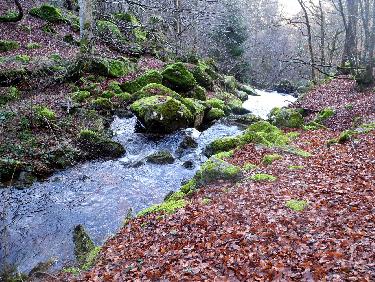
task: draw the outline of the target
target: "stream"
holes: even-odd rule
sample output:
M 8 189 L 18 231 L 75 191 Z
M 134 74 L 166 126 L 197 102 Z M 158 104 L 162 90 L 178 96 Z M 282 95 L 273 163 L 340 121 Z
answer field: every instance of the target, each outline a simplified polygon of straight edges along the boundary
M 121 227 L 124 219 L 130 209 L 134 215 L 141 210 L 162 201 L 169 192 L 178 190 L 183 182 L 192 178 L 201 165 L 207 159 L 202 152 L 209 143 L 224 136 L 235 136 L 241 133 L 243 128 L 220 121 L 203 132 L 193 129 L 182 130 L 159 139 L 151 138 L 143 134 L 135 132 L 136 118 L 121 119 L 116 117 L 111 126 L 114 133 L 114 140 L 124 145 L 127 151 L 122 158 L 114 160 L 88 162 L 54 174 L 47 181 L 34 183 L 31 187 L 23 189 L 16 188 L 0 189 L 0 261 L 17 266 L 19 271 L 28 272 L 39 263 L 52 259 L 56 261 L 54 269 L 74 263 L 72 233 L 74 226 L 82 223 L 95 243 L 101 245 Z M 258 96 L 250 96 L 243 106 L 264 119 L 272 108 L 285 106 L 296 100 L 293 96 L 273 92 L 257 91 Z M 175 164 L 161 165 L 150 164 L 144 161 L 145 156 L 165 149 L 173 153 L 176 159 Z M 198 147 L 178 151 L 181 142 L 187 135 L 196 139 Z M 183 165 L 187 161 L 194 165 L 188 169 Z

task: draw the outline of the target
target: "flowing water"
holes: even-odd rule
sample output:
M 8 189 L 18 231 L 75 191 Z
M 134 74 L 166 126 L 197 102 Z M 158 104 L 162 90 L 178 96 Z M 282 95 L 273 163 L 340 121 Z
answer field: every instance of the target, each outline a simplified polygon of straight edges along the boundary
M 39 182 L 26 189 L 13 188 L 0 190 L 0 259 L 17 266 L 20 271 L 25 272 L 29 271 L 40 262 L 55 259 L 57 268 L 74 262 L 72 235 L 73 227 L 82 223 L 96 244 L 101 244 L 121 227 L 124 218 L 130 209 L 135 213 L 156 203 L 160 203 L 169 192 L 178 190 L 183 182 L 190 179 L 199 167 L 206 159 L 202 152 L 209 143 L 224 136 L 234 136 L 240 134 L 242 129 L 230 124 L 219 122 L 203 132 L 192 129 L 187 129 L 159 139 L 151 138 L 143 134 L 135 133 L 136 118 L 120 119 L 116 117 L 111 127 L 115 135 L 114 140 L 123 144 L 128 151 L 120 160 L 88 162 L 57 173 L 44 182 Z M 250 96 L 244 107 L 263 117 L 275 106 L 285 106 L 292 97 L 273 92 L 269 93 L 258 91 L 259 97 Z M 161 165 L 150 164 L 144 161 L 144 157 L 161 150 L 169 150 L 176 158 L 175 164 Z M 187 135 L 196 139 L 199 147 L 192 149 L 179 150 L 179 144 Z M 193 162 L 193 168 L 187 169 L 183 165 L 186 161 Z

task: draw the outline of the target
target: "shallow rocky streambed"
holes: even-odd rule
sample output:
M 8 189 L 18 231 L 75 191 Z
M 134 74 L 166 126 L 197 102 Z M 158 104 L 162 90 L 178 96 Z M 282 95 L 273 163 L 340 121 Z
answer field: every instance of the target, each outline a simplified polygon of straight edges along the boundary
M 55 259 L 55 268 L 70 264 L 74 261 L 72 234 L 74 226 L 82 223 L 96 244 L 101 244 L 121 227 L 123 220 L 131 208 L 133 214 L 156 203 L 160 203 L 169 192 L 180 188 L 183 182 L 192 178 L 199 167 L 206 159 L 202 152 L 209 143 L 224 136 L 234 136 L 240 134 L 243 129 L 223 121 L 218 122 L 208 129 L 202 132 L 192 129 L 184 130 L 160 139 L 150 138 L 134 131 L 136 118 L 123 119 L 115 118 L 112 127 L 115 134 L 114 139 L 124 145 L 127 151 L 123 157 L 118 160 L 89 162 L 55 174 L 46 181 L 37 183 L 26 189 L 13 188 L 0 190 L 0 259 L 17 266 L 19 271 L 28 272 L 40 262 Z M 258 91 L 259 96 L 250 96 L 243 107 L 264 118 L 274 106 L 284 106 L 296 100 L 293 97 L 274 92 Z M 170 151 L 176 159 L 173 164 L 160 165 L 148 163 L 145 158 L 151 154 L 163 150 Z M 186 136 L 194 137 L 199 145 L 195 148 L 179 149 L 180 145 Z

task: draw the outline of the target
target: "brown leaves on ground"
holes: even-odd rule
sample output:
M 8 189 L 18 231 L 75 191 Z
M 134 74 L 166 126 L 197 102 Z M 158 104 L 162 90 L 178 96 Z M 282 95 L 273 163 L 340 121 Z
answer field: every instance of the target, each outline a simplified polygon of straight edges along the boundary
M 104 245 L 99 261 L 92 270 L 75 277 L 63 275 L 60 280 L 89 281 L 274 281 L 373 281 L 375 277 L 375 210 L 374 206 L 375 182 L 375 132 L 357 136 L 355 140 L 341 145 L 327 146 L 326 142 L 340 133 L 331 130 L 303 131 L 293 145 L 311 153 L 312 157 L 306 158 L 282 152 L 284 158 L 266 166 L 261 164 L 262 156 L 274 151 L 248 145 L 237 151 L 230 162 L 240 165 L 251 163 L 260 165 L 255 171 L 247 172 L 242 181 L 236 184 L 225 182 L 216 183 L 203 188 L 193 195 L 186 207 L 171 216 L 151 215 L 133 220 Z M 297 212 L 286 207 L 286 201 L 291 200 L 307 200 L 308 204 L 304 211 Z M 249 177 L 255 173 L 267 173 L 277 177 L 276 182 L 253 182 Z

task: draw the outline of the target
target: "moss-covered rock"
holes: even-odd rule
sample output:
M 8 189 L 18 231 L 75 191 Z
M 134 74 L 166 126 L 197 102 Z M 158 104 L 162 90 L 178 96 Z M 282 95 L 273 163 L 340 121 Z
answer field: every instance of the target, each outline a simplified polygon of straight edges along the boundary
M 163 84 L 168 87 L 178 92 L 187 92 L 193 89 L 197 83 L 192 73 L 187 69 L 183 63 L 174 63 L 176 64 L 169 65 L 166 67 L 162 73 L 163 79 Z
M 175 213 L 178 209 L 185 207 L 187 203 L 185 199 L 184 200 L 185 194 L 182 192 L 175 192 L 162 203 L 157 205 L 152 206 L 144 210 L 143 210 L 136 215 L 139 217 L 144 216 L 148 214 L 157 213 L 171 214 Z
M 216 108 L 211 108 L 205 117 L 205 120 L 208 122 L 212 122 L 216 120 L 220 119 L 226 116 L 225 112 L 223 110 Z
M 92 62 L 91 67 L 91 72 L 104 76 L 117 78 L 125 76 L 129 71 L 129 66 L 124 61 L 112 59 L 95 58 Z
M 188 92 L 184 93 L 182 93 L 182 96 L 189 98 L 192 98 L 197 99 L 202 101 L 206 101 L 207 97 L 206 96 L 206 90 L 202 87 L 198 85 L 196 85 L 193 89 Z
M 35 106 L 34 109 L 35 115 L 37 120 L 42 123 L 48 122 L 52 122 L 56 120 L 56 113 L 51 109 L 45 106 Z
M 30 15 L 37 17 L 52 23 L 61 23 L 65 21 L 65 19 L 60 9 L 53 6 L 47 4 L 43 4 L 42 6 L 36 7 L 33 8 L 29 10 Z
M 225 108 L 225 102 L 222 100 L 216 98 L 212 98 L 208 100 L 207 101 L 207 105 L 211 106 L 212 108 L 221 109 L 219 110 L 224 110 Z
M 195 79 L 199 85 L 207 89 L 212 89 L 213 85 L 213 80 L 211 76 L 210 76 L 208 72 L 209 70 L 209 66 L 203 62 L 201 61 L 199 61 L 192 71 L 192 73 Z
M 85 101 L 85 100 L 91 96 L 91 93 L 88 91 L 79 91 L 75 92 L 71 94 L 70 93 L 71 98 L 74 102 L 81 103 Z
M 316 123 L 320 124 L 335 115 L 335 110 L 331 108 L 326 108 L 322 110 L 318 113 L 318 114 L 315 120 Z
M 97 110 L 111 110 L 113 107 L 113 105 L 110 99 L 108 98 L 100 97 L 92 101 L 92 103 L 93 107 Z
M 172 90 L 160 84 L 156 83 L 151 83 L 149 84 L 148 84 L 139 91 L 134 94 L 134 98 L 137 99 L 145 98 L 153 96 L 168 96 L 174 98 L 178 100 L 181 100 L 182 98 L 179 94 Z
M 232 93 L 233 93 L 237 90 L 238 86 L 238 83 L 234 76 L 225 76 L 224 79 L 224 86 L 226 91 Z
M 198 127 L 202 125 L 205 115 L 207 109 L 207 105 L 203 102 L 200 100 L 190 98 L 186 98 L 182 100 L 182 103 L 189 109 L 193 116 L 194 122 L 193 121 L 193 126 L 197 128 Z
M 156 70 L 151 70 L 136 79 L 135 80 L 126 82 L 121 85 L 122 90 L 125 92 L 130 93 L 132 94 L 141 90 L 141 89 L 149 84 L 161 84 L 162 82 L 162 75 Z
M 111 139 L 102 136 L 96 132 L 91 130 L 81 130 L 81 131 L 78 137 L 78 145 L 82 151 L 84 151 L 86 159 L 94 159 L 99 157 L 106 159 L 116 158 L 122 156 L 125 152 L 125 148 L 120 144 L 111 140 Z
M 74 251 L 77 261 L 79 265 L 83 265 L 86 261 L 86 258 L 89 253 L 95 248 L 95 245 L 87 233 L 82 225 L 76 225 L 73 232 Z
M 160 151 L 150 155 L 146 158 L 147 162 L 154 164 L 162 164 L 160 165 L 167 164 L 172 164 L 176 161 L 175 160 L 172 154 L 168 151 Z
M 282 158 L 282 156 L 278 154 L 268 154 L 270 155 L 265 155 L 262 160 L 263 163 L 267 165 L 269 165 L 273 163 L 274 161 L 281 160 Z
M 31 57 L 27 55 L 23 54 L 23 56 L 21 53 L 19 56 L 18 54 L 15 58 L 16 61 L 26 64 L 30 62 L 31 61 Z
M 295 92 L 296 90 L 296 89 L 289 80 L 283 80 L 278 83 L 279 84 L 274 85 L 273 90 L 278 92 L 281 93 L 290 94 Z
M 171 133 L 178 129 L 187 127 L 193 123 L 193 115 L 183 103 L 171 97 L 161 96 L 152 96 L 150 97 L 141 99 L 135 102 L 131 105 L 131 109 L 135 114 L 140 122 L 144 127 L 144 131 L 152 133 Z
M 230 164 L 222 160 L 213 157 L 206 161 L 197 173 L 194 178 L 196 182 L 197 187 L 203 186 L 215 181 L 220 180 L 234 180 L 238 179 L 241 175 L 241 169 L 238 167 Z
M 19 175 L 24 166 L 24 164 L 18 160 L 6 158 L 0 158 L 0 181 L 3 182 L 8 181 L 14 179 L 16 179 Z
M 239 145 L 240 141 L 238 137 L 225 137 L 214 141 L 208 145 L 205 151 L 205 155 L 211 157 L 209 156 L 215 155 L 221 152 L 225 152 L 234 149 Z
M 241 144 L 245 144 L 252 143 L 260 144 L 271 147 L 276 146 L 286 146 L 289 142 L 289 138 L 279 129 L 268 122 L 264 121 L 260 121 L 253 124 L 249 126 L 240 139 Z
M 252 180 L 258 182 L 273 182 L 277 180 L 277 177 L 276 177 L 272 175 L 261 173 L 257 173 L 259 174 L 255 174 L 249 178 Z
M 278 127 L 291 128 L 301 128 L 304 124 L 304 120 L 299 110 L 286 108 L 274 108 L 270 113 L 268 117 L 269 117 L 270 122 L 274 125 Z
M 20 48 L 20 44 L 16 41 L 10 40 L 0 40 L 0 52 L 6 52 L 19 49 Z
M 97 31 L 99 35 L 100 36 L 108 39 L 109 38 L 115 40 L 116 42 L 120 42 L 125 40 L 124 36 L 121 32 L 117 25 L 109 21 L 102 20 L 98 20 L 100 21 L 97 21 Z

